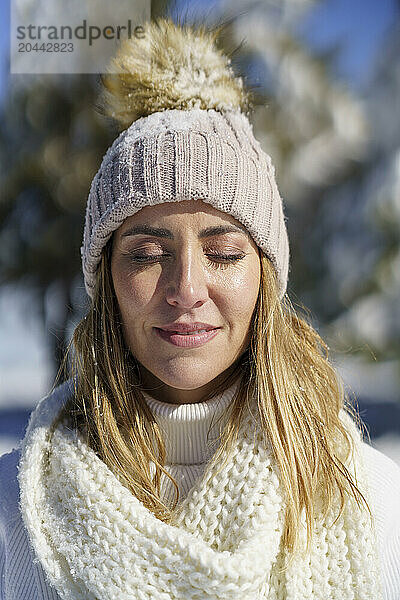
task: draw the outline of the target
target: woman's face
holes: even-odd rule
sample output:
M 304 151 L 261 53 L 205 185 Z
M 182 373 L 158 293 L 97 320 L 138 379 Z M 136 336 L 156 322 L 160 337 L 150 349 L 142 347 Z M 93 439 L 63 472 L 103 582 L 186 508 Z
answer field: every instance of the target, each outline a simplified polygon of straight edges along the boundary
M 190 200 L 145 207 L 124 222 L 114 234 L 111 264 L 112 279 L 122 319 L 125 342 L 139 363 L 143 386 L 155 397 L 167 402 L 180 403 L 199 402 L 234 369 L 235 364 L 249 344 L 251 335 L 250 326 L 258 295 L 260 280 L 260 263 L 257 246 L 239 221 L 202 201 Z M 183 336 L 159 331 L 167 326 L 175 327 L 178 323 L 204 323 L 215 329 L 211 333 Z

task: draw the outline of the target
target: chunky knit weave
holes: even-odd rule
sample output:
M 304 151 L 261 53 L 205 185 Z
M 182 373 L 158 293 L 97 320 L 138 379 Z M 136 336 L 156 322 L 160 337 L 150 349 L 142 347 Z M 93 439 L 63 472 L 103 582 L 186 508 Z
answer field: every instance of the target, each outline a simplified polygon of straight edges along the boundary
M 144 391 L 143 396 L 161 430 L 166 447 L 165 468 L 175 480 L 178 486 L 180 500 L 184 498 L 202 475 L 207 464 L 215 452 L 219 444 L 221 432 L 228 419 L 229 409 L 240 382 L 236 382 L 223 392 L 206 401 L 192 404 L 171 404 L 157 400 Z M 161 496 L 163 501 L 171 507 L 176 497 L 175 487 L 169 478 L 162 473 L 161 478 Z M 155 466 L 151 464 L 152 474 Z
M 154 113 L 137 120 L 117 138 L 108 150 L 92 183 L 87 204 L 83 244 L 81 250 L 85 286 L 89 295 L 93 296 L 96 271 L 103 246 L 124 220 L 146 206 L 186 200 L 201 199 L 221 211 L 231 215 L 245 226 L 256 243 L 270 259 L 276 271 L 281 299 L 286 291 L 289 266 L 289 246 L 282 203 L 276 183 L 273 164 L 252 133 L 252 127 L 245 115 L 238 111 L 219 112 L 215 110 L 192 109 L 184 111 L 168 110 Z
M 382 598 L 375 537 L 367 514 L 349 500 L 342 518 L 333 523 L 336 514 L 330 513 L 324 521 L 317 519 L 315 525 L 316 534 L 311 553 L 295 560 L 284 573 L 280 572 L 285 556 L 281 544 L 284 510 L 284 503 L 273 459 L 251 414 L 247 413 L 242 425 L 237 443 L 225 466 L 218 473 L 208 467 L 182 503 L 173 526 L 161 523 L 123 486 L 100 459 L 74 433 L 63 427 L 57 429 L 50 445 L 48 434 L 50 424 L 57 411 L 46 403 L 36 414 L 25 439 L 20 468 L 21 503 L 24 520 L 36 553 L 51 583 L 63 600 L 159 599 L 245 599 L 340 600 Z M 356 456 L 358 482 L 363 490 L 364 476 L 360 456 Z M 346 418 L 357 445 L 358 434 Z

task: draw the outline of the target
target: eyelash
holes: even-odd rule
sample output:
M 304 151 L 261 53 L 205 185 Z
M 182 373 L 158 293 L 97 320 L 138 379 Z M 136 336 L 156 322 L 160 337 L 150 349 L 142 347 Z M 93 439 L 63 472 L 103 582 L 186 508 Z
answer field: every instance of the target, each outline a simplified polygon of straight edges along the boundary
M 209 261 L 214 268 L 225 268 L 241 260 L 246 256 L 242 255 L 221 255 L 214 254 L 206 256 L 211 256 L 218 260 L 216 261 L 209 259 Z M 144 264 L 156 261 L 163 257 L 168 256 L 166 253 L 162 255 L 153 256 L 137 255 L 131 255 L 131 260 L 139 263 L 140 264 Z M 228 261 L 221 263 L 216 262 L 219 260 Z

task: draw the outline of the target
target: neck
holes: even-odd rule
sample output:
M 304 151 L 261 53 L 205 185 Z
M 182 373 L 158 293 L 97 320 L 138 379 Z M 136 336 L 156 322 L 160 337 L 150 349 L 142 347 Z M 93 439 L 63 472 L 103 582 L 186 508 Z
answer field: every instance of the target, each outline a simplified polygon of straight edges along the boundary
M 163 382 L 141 365 L 139 365 L 139 369 L 141 376 L 141 389 L 152 397 L 165 403 L 180 405 L 183 404 L 192 404 L 204 402 L 208 400 L 234 383 L 238 381 L 241 372 L 240 367 L 240 363 L 236 362 L 228 369 L 211 381 L 204 385 L 197 388 L 188 390 L 176 388 L 168 385 Z

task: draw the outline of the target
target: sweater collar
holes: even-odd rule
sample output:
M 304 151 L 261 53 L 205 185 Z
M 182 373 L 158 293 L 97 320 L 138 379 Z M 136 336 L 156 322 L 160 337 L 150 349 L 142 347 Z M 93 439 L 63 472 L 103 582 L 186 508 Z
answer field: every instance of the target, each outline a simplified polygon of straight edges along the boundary
M 163 434 L 166 446 L 166 464 L 200 465 L 206 462 L 212 457 L 218 446 L 220 434 L 228 419 L 230 406 L 239 384 L 238 380 L 223 392 L 204 402 L 177 405 L 161 401 L 152 397 L 147 392 L 142 392 L 147 403 L 153 415 Z

